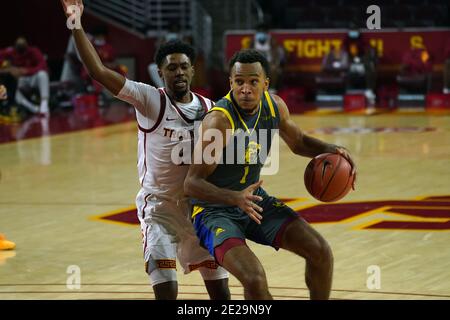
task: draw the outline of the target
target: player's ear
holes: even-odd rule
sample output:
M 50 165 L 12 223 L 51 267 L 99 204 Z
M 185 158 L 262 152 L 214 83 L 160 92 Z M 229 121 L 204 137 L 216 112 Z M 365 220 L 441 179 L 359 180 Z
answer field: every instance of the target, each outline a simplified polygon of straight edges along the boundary
M 158 74 L 161 79 L 163 79 L 163 75 L 161 70 L 158 68 Z
M 233 84 L 233 81 L 231 77 L 229 77 L 230 88 L 232 88 Z
M 266 92 L 269 88 L 270 82 L 270 78 L 267 77 L 264 82 L 264 89 Z

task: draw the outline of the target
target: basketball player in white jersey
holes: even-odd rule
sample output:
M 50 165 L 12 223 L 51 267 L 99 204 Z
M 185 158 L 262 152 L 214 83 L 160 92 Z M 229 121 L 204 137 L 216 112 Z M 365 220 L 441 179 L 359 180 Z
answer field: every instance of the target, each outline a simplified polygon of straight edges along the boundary
M 102 85 L 118 98 L 135 106 L 138 125 L 138 168 L 141 187 L 136 199 L 137 209 L 143 235 L 143 245 L 146 271 L 150 277 L 156 299 L 176 299 L 178 291 L 176 272 L 176 258 L 186 274 L 198 268 L 202 276 L 211 299 L 229 300 L 228 274 L 222 267 L 218 266 L 207 250 L 201 247 L 190 220 L 190 211 L 188 199 L 184 198 L 183 185 L 188 169 L 188 165 L 176 165 L 172 160 L 172 150 L 181 143 L 179 137 L 190 139 L 194 121 L 201 119 L 212 106 L 212 101 L 190 91 L 190 85 L 194 72 L 193 67 L 195 52 L 193 48 L 181 41 L 170 41 L 159 48 L 155 57 L 161 77 L 167 87 L 158 89 L 149 85 L 132 81 L 104 66 L 82 28 L 72 31 L 81 58 L 91 77 Z M 82 0 L 61 0 L 66 14 L 68 6 L 77 5 L 82 14 L 83 6 Z

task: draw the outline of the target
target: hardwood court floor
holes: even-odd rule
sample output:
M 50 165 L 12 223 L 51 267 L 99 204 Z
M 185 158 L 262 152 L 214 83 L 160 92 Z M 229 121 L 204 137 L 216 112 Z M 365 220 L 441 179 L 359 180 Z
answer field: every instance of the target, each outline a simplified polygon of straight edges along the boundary
M 336 205 L 321 206 L 306 193 L 303 183 L 303 171 L 309 159 L 293 156 L 282 142 L 280 149 L 280 169 L 277 175 L 263 177 L 266 190 L 280 198 L 291 199 L 289 205 L 299 210 L 330 243 L 335 259 L 332 299 L 450 299 L 450 281 L 448 275 L 450 268 L 450 116 L 442 116 L 393 114 L 372 116 L 325 115 L 294 116 L 296 122 L 306 131 L 321 139 L 346 146 L 350 149 L 359 167 L 357 189 Z M 136 126 L 133 121 L 121 124 L 58 135 L 0 144 L 0 231 L 18 244 L 16 250 L 0 252 L 0 299 L 153 299 L 153 294 L 143 267 L 140 228 L 134 224 L 119 223 L 94 217 L 132 210 L 138 186 L 136 163 Z M 304 261 L 288 253 L 250 244 L 265 267 L 271 291 L 275 299 L 307 299 L 308 295 L 304 280 Z M 179 271 L 180 299 L 208 299 L 197 272 L 184 276 Z M 73 264 L 81 269 L 81 289 L 71 289 L 66 286 Z M 234 299 L 243 299 L 242 287 L 231 277 L 231 289 Z M 380 270 L 379 283 L 373 281 L 373 270 Z

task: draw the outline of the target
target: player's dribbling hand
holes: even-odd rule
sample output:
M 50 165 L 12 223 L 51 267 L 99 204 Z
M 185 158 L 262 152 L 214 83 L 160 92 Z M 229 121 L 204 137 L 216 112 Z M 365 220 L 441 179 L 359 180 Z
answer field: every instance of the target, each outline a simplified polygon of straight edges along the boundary
M 80 9 L 80 17 L 83 13 L 84 9 L 83 1 L 81 0 L 60 0 L 64 10 L 64 12 L 68 18 L 69 17 L 73 14 L 73 12 L 69 10 L 69 13 L 68 11 L 68 7 L 75 5 L 76 6 Z
M 263 181 L 260 181 L 256 183 L 249 186 L 245 189 L 239 192 L 236 200 L 236 205 L 243 211 L 253 220 L 258 224 L 262 224 L 261 223 L 262 216 L 258 213 L 260 213 L 264 210 L 254 202 L 263 201 L 262 197 L 253 194 L 254 191 L 258 189 L 261 185 Z
M 337 146 L 336 149 L 336 153 L 340 154 L 341 155 L 348 160 L 352 167 L 352 171 L 351 173 L 354 177 L 353 183 L 352 185 L 352 189 L 355 190 L 355 186 L 356 180 L 357 170 L 356 165 L 351 156 L 350 155 L 349 151 L 345 148 L 341 146 Z
M 6 100 L 7 98 L 7 92 L 6 88 L 2 85 L 0 87 L 0 100 Z

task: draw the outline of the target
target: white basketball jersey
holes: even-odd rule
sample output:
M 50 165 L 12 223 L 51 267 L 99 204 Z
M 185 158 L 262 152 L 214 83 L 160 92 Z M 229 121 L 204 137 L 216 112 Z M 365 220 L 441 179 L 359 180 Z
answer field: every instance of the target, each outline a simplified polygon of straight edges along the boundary
M 139 131 L 138 136 L 138 167 L 139 179 L 141 186 L 146 192 L 172 200 L 177 200 L 183 198 L 183 185 L 189 166 L 181 164 L 175 164 L 172 154 L 174 149 L 181 143 L 186 143 L 190 144 L 193 139 L 194 122 L 202 119 L 205 114 L 212 108 L 213 104 L 211 100 L 197 94 L 193 93 L 191 102 L 183 105 L 172 100 L 163 88 L 159 89 L 146 85 L 128 80 L 118 97 L 133 104 L 140 103 L 150 110 L 151 120 L 136 110 Z
M 141 185 L 144 189 L 154 194 L 167 196 L 177 199 L 182 198 L 183 194 L 183 185 L 189 166 L 182 164 L 178 164 L 175 158 L 179 158 L 180 154 L 176 154 L 172 151 L 182 148 L 176 148 L 182 137 L 183 143 L 190 144 L 193 139 L 194 121 L 199 120 L 211 107 L 212 103 L 205 98 L 194 94 L 193 100 L 190 107 L 199 111 L 197 119 L 190 119 L 184 114 L 182 109 L 172 100 L 172 102 L 164 90 L 160 89 L 161 99 L 161 106 L 160 115 L 155 125 L 151 128 L 143 128 L 139 125 L 138 142 L 138 168 Z

